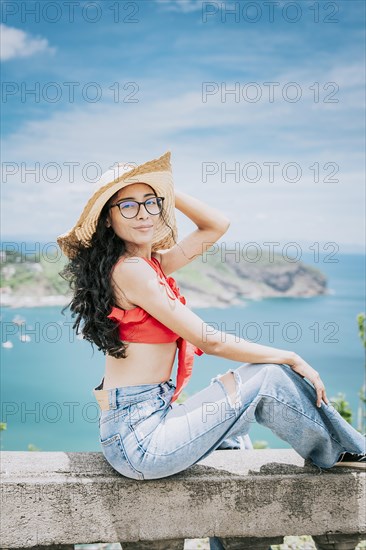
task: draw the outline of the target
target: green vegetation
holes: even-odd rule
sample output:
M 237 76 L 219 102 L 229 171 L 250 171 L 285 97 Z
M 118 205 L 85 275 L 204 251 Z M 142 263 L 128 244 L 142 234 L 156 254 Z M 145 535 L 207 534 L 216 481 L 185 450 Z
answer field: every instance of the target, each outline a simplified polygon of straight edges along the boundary
M 253 448 L 256 449 L 265 449 L 270 448 L 267 441 L 263 440 L 255 440 L 253 443 Z
M 7 429 L 7 423 L 5 422 L 0 422 L 0 451 L 2 448 L 2 432 Z
M 31 254 L 27 252 L 26 256 L 18 252 L 7 251 L 5 260 L 3 259 L 1 263 L 1 287 L 9 287 L 14 292 L 18 294 L 31 294 L 35 291 L 44 295 L 67 295 L 69 291 L 68 283 L 61 278 L 59 273 L 67 261 L 66 257 L 50 253 L 46 256 L 43 254 L 37 253 Z
M 359 389 L 359 398 L 360 402 L 359 409 L 358 425 L 358 429 L 363 435 L 366 431 L 366 357 L 364 363 L 364 382 L 363 386 Z M 365 313 L 360 313 L 357 317 L 357 321 L 359 334 L 363 347 L 366 348 L 365 325 Z
M 43 450 L 37 447 L 33 444 L 28 444 L 28 446 L 27 450 L 31 452 L 40 451 L 41 451 Z
M 336 397 L 331 397 L 330 400 L 333 405 L 338 412 L 351 426 L 353 422 L 352 411 L 348 403 L 345 399 L 345 394 L 340 392 L 339 391 Z M 364 383 L 358 393 L 360 402 L 358 411 L 357 428 L 356 428 L 360 433 L 364 434 L 366 431 L 366 384 Z M 361 313 L 357 315 L 357 322 L 359 335 L 363 346 L 366 348 L 365 329 L 365 313 Z M 364 366 L 364 379 L 366 383 L 366 360 Z
M 59 273 L 67 263 L 67 260 L 63 255 L 62 258 L 56 261 L 50 261 L 43 258 L 40 259 L 40 264 L 42 268 L 44 276 L 48 282 L 50 286 L 55 292 L 56 294 L 60 294 L 64 295 L 69 291 L 69 287 L 66 281 L 60 277 Z
M 330 398 L 330 400 L 332 404 L 338 412 L 348 423 L 352 425 L 352 410 L 349 405 L 349 404 L 345 399 L 345 394 L 338 392 L 337 396 L 335 397 Z

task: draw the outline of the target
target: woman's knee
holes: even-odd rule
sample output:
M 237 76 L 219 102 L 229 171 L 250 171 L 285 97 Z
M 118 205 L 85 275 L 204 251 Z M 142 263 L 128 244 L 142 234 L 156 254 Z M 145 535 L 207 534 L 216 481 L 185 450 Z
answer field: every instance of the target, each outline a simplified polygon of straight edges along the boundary
M 240 378 L 242 384 L 244 384 L 250 379 L 254 376 L 261 372 L 263 375 L 268 373 L 268 376 L 272 376 L 272 373 L 276 373 L 276 369 L 280 366 L 272 363 L 246 363 L 238 367 L 237 371 Z
M 220 374 L 211 379 L 211 383 L 218 379 L 224 387 L 228 397 L 229 403 L 232 407 L 241 407 L 241 402 L 242 386 L 251 378 L 260 372 L 262 373 L 264 379 L 271 379 L 271 384 L 275 384 L 277 380 L 279 385 L 283 385 L 283 378 L 286 377 L 286 366 L 282 364 L 266 363 L 246 363 L 235 369 L 230 369 L 224 374 Z
M 212 378 L 211 382 L 219 379 L 225 387 L 227 391 L 230 395 L 234 397 L 237 392 L 239 386 L 243 384 L 253 376 L 261 371 L 267 371 L 275 373 L 277 365 L 265 363 L 261 364 L 251 363 L 246 363 L 235 369 L 230 369 L 224 374 L 220 374 Z
M 283 384 L 284 379 L 288 378 L 291 374 L 290 372 L 291 368 L 283 364 L 269 363 L 265 365 L 266 376 L 270 378 L 274 383 L 277 381 L 281 384 Z

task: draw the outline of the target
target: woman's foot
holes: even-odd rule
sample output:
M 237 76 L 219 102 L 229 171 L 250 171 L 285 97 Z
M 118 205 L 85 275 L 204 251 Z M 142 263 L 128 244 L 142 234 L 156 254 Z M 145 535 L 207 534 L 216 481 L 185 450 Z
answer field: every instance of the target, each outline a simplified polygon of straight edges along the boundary
M 334 466 L 341 467 L 345 467 L 362 469 L 366 471 L 366 453 L 360 454 L 353 454 L 348 452 L 344 452 Z

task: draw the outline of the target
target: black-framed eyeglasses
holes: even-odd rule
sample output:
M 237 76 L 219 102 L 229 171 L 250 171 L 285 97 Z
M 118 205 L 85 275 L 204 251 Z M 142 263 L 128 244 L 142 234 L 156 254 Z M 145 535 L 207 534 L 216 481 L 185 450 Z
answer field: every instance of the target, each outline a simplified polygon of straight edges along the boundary
M 157 215 L 162 211 L 163 203 L 165 197 L 151 197 L 142 202 L 134 201 L 129 200 L 121 201 L 115 204 L 109 206 L 109 209 L 113 207 L 118 206 L 122 216 L 128 219 L 132 219 L 138 215 L 141 205 L 143 204 L 147 212 L 152 215 Z

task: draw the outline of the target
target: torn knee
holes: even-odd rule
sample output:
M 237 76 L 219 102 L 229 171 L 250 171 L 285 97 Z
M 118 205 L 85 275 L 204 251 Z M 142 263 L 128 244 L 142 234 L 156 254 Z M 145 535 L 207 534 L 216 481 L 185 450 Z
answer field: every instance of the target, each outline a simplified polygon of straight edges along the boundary
M 212 378 L 211 383 L 218 381 L 222 385 L 226 395 L 229 406 L 234 409 L 240 409 L 242 405 L 241 400 L 241 393 L 240 389 L 241 383 L 241 379 L 239 374 L 236 370 L 230 369 L 224 374 L 219 374 Z

